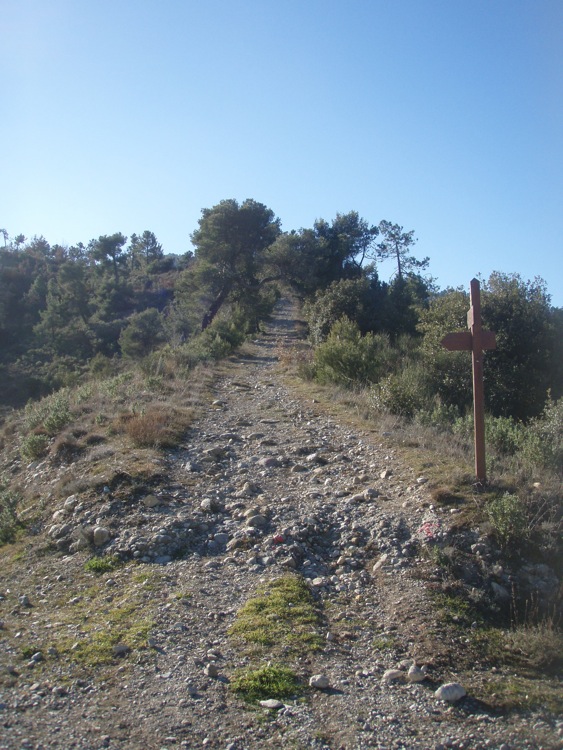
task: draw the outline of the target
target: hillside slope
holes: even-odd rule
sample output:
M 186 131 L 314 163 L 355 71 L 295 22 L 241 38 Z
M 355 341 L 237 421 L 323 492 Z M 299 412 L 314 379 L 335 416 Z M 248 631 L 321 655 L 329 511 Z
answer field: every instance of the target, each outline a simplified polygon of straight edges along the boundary
M 177 448 L 157 454 L 137 451 L 128 464 L 108 454 L 103 472 L 97 475 L 95 492 L 59 493 L 61 469 L 46 461 L 27 468 L 24 481 L 38 484 L 50 498 L 32 535 L 2 549 L 0 656 L 0 748 L 252 748 L 275 747 L 344 748 L 560 748 L 563 725 L 547 707 L 501 712 L 493 700 L 495 688 L 513 679 L 514 669 L 478 660 L 480 623 L 467 610 L 444 613 L 449 590 L 442 570 L 425 550 L 431 536 L 445 534 L 457 514 L 433 506 L 424 478 L 408 467 L 378 431 L 351 427 L 289 389 L 279 368 L 279 355 L 295 341 L 294 310 L 284 301 L 266 332 L 225 365 L 205 408 Z M 259 699 L 283 697 L 271 707 L 241 699 L 243 681 L 268 666 L 281 675 L 282 667 L 293 671 L 298 684 L 286 694 L 274 684 L 260 690 Z M 436 688 L 450 682 L 460 682 L 468 695 L 453 704 L 435 697 Z M 545 680 L 557 702 L 558 686 Z M 478 566 L 477 551 L 467 563 Z M 476 531 L 472 544 L 483 543 Z

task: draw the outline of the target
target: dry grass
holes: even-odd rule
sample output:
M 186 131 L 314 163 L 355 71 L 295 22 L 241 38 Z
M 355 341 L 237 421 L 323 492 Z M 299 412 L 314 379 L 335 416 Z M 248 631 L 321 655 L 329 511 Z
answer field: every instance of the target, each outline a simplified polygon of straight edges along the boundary
M 168 405 L 158 409 L 151 407 L 145 412 L 137 415 L 127 414 L 119 417 L 125 432 L 136 447 L 157 448 L 171 448 L 176 446 L 193 421 L 194 413 L 192 409 L 180 408 L 173 408 Z

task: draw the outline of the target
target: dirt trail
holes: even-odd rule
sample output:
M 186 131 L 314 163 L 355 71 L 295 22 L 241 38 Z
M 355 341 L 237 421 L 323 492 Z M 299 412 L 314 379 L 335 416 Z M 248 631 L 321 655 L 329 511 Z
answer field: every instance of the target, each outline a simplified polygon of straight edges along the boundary
M 0 748 L 195 748 L 250 749 L 268 747 L 325 748 L 553 748 L 561 746 L 547 717 L 497 715 L 470 695 L 453 706 L 436 699 L 434 692 L 440 684 L 458 679 L 440 656 L 453 645 L 441 643 L 429 592 L 428 563 L 420 557 L 421 528 L 446 525 L 448 518 L 430 508 L 423 481 L 372 433 L 341 424 L 287 390 L 279 371 L 279 353 L 297 339 L 294 310 L 288 302 L 280 304 L 268 330 L 230 362 L 214 387 L 213 401 L 178 449 L 165 455 L 166 501 L 145 510 L 141 524 L 120 516 L 122 539 L 142 562 L 106 574 L 101 581 L 108 589 L 108 603 L 141 596 L 152 624 L 147 644 L 109 668 L 79 678 L 53 661 L 36 677 L 32 669 L 5 683 L 0 696 Z M 236 670 L 252 663 L 252 656 L 227 634 L 240 608 L 255 593 L 257 586 L 290 571 L 305 576 L 322 612 L 323 650 L 301 657 L 294 666 L 305 685 L 314 674 L 327 675 L 329 689 L 307 691 L 305 701 L 289 701 L 278 711 L 246 705 L 228 689 Z M 77 556 L 51 560 L 43 568 L 55 592 L 84 561 Z M 401 669 L 401 678 L 412 663 L 428 666 L 428 678 L 418 684 L 382 679 L 387 669 Z M 40 622 L 40 604 L 31 616 Z

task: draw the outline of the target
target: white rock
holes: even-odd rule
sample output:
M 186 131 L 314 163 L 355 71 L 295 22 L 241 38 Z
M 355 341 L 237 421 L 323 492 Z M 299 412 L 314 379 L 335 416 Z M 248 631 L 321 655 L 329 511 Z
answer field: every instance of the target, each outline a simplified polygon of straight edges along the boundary
M 407 681 L 415 683 L 420 682 L 426 679 L 426 667 L 421 668 L 413 664 L 409 669 L 407 673 Z
M 327 676 L 323 674 L 312 675 L 309 681 L 309 685 L 317 689 L 325 689 L 329 687 L 329 681 Z
M 466 690 L 458 683 L 452 682 L 454 683 L 447 683 L 439 687 L 435 692 L 435 696 L 439 699 L 444 701 L 453 703 L 466 696 Z
M 269 709 L 278 710 L 284 707 L 283 702 L 275 699 L 266 699 L 268 700 L 263 700 L 259 702 L 261 706 Z
M 110 537 L 109 530 L 104 527 L 96 526 L 93 532 L 93 540 L 95 546 L 100 546 L 106 543 Z
M 71 495 L 65 500 L 64 504 L 64 508 L 68 511 L 70 511 L 74 509 L 78 502 L 78 497 L 77 499 L 76 495 Z
M 374 573 L 379 570 L 385 565 L 389 558 L 389 555 L 385 552 L 374 565 L 372 569 Z
M 396 681 L 404 682 L 405 678 L 405 673 L 398 669 L 387 669 L 384 673 L 382 677 L 382 682 L 389 684 Z

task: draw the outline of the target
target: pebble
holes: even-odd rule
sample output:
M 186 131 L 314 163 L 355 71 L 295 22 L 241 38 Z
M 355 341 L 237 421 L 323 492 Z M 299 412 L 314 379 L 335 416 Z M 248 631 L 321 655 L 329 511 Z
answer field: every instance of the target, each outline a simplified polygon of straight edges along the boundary
M 309 681 L 309 685 L 314 688 L 318 689 L 323 690 L 329 687 L 329 680 L 327 676 L 323 674 L 317 674 L 310 677 Z
M 284 703 L 278 700 L 274 699 L 269 699 L 265 700 L 258 701 L 262 707 L 273 710 L 278 710 L 284 707 Z
M 399 669 L 392 669 L 386 669 L 382 677 L 382 682 L 389 684 L 393 682 L 405 682 L 405 672 Z

